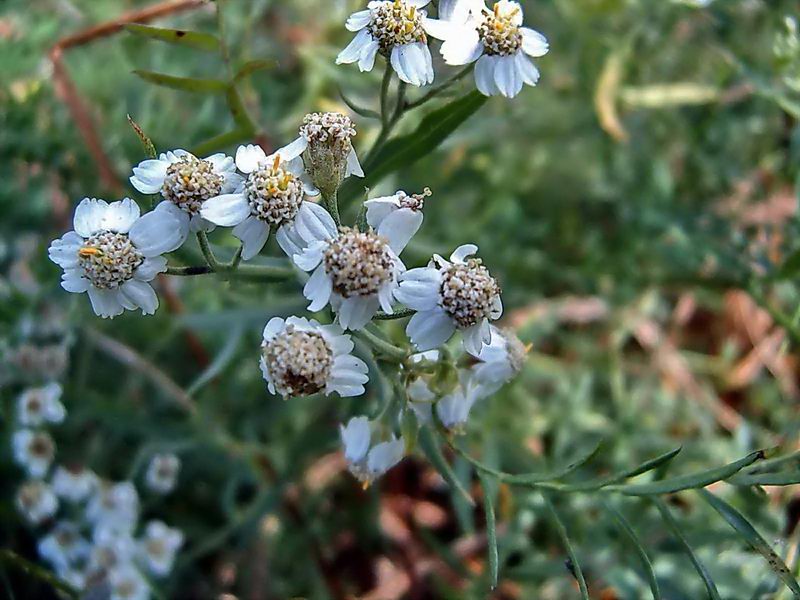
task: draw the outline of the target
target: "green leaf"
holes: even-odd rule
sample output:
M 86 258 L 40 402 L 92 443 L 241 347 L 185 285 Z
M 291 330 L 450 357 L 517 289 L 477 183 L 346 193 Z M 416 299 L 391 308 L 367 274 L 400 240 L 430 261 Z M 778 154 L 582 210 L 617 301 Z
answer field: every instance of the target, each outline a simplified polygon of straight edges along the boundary
M 7 549 L 0 549 L 0 563 L 10 565 L 20 570 L 30 577 L 48 584 L 59 592 L 70 598 L 79 599 L 79 593 L 70 585 L 53 574 L 48 570 L 18 555 L 12 551 Z
M 233 81 L 238 82 L 243 79 L 248 77 L 254 73 L 262 70 L 273 69 L 278 65 L 277 61 L 268 59 L 260 59 L 256 60 L 252 60 L 245 63 L 236 71 Z
M 517 475 L 509 475 L 503 478 L 506 482 L 514 484 L 529 484 L 555 480 L 563 478 L 577 470 L 582 466 L 590 461 L 598 452 L 602 444 L 602 440 L 591 447 L 578 454 L 578 456 L 566 466 L 549 473 L 533 473 Z
M 729 504 L 712 494 L 706 490 L 697 490 L 701 497 L 719 513 L 728 523 L 735 530 L 742 536 L 749 546 L 765 558 L 770 568 L 784 583 L 791 591 L 795 599 L 800 599 L 800 586 L 783 560 L 772 549 L 769 545 L 744 516 Z
M 494 497 L 497 491 L 495 484 L 497 480 L 490 480 L 487 476 L 482 474 L 480 477 L 483 489 L 484 508 L 486 523 L 488 560 L 489 564 L 490 584 L 492 591 L 497 587 L 499 570 L 499 559 L 496 528 L 496 518 L 494 504 Z
M 604 507 L 613 517 L 617 522 L 621 529 L 626 535 L 634 547 L 640 559 L 649 583 L 652 595 L 655 600 L 660 600 L 661 597 L 657 580 L 651 562 L 643 545 L 630 524 L 621 513 L 609 504 L 604 502 Z
M 478 92 L 474 91 L 430 113 L 424 117 L 415 131 L 407 135 L 396 138 L 388 142 L 369 163 L 365 165 L 366 177 L 356 183 L 351 179 L 346 185 L 340 196 L 349 199 L 355 197 L 364 186 L 371 187 L 388 175 L 400 169 L 408 167 L 434 150 L 464 122 L 486 103 L 487 98 Z
M 128 113 L 127 120 L 139 138 L 144 148 L 145 154 L 148 158 L 157 158 L 157 153 L 154 145 L 150 138 L 146 135 L 142 129 L 132 118 Z
M 148 82 L 161 86 L 182 91 L 197 93 L 209 94 L 226 92 L 228 88 L 228 83 L 224 81 L 215 79 L 205 79 L 180 77 L 148 71 L 140 70 L 134 70 L 133 72 L 142 79 Z
M 144 37 L 173 44 L 185 46 L 206 51 L 218 51 L 220 46 L 218 38 L 211 34 L 207 33 L 175 29 L 161 28 L 138 24 L 127 24 L 124 28 L 132 34 Z
M 570 571 L 577 580 L 580 590 L 582 600 L 589 600 L 588 588 L 581 568 L 569 538 L 565 527 L 558 515 L 550 499 L 547 495 L 543 494 L 542 496 L 555 526 L 558 534 L 561 539 L 570 561 Z
M 351 110 L 357 114 L 366 118 L 381 120 L 380 114 L 373 110 L 366 108 L 360 106 L 346 96 L 344 92 L 339 88 L 339 93 L 342 100 Z
M 768 473 L 746 474 L 737 475 L 727 480 L 728 483 L 739 486 L 769 485 L 778 486 L 783 486 L 796 484 L 800 483 L 800 472 L 785 472 L 783 473 Z
M 674 477 L 644 484 L 613 485 L 603 488 L 608 491 L 613 491 L 632 496 L 657 495 L 672 493 L 687 489 L 702 488 L 715 482 L 727 479 L 745 467 L 764 457 L 764 451 L 758 450 L 739 460 L 724 466 L 697 473 Z
M 655 469 L 671 461 L 682 449 L 682 447 L 678 447 L 672 450 L 647 461 L 635 467 L 613 475 L 597 480 L 569 485 L 567 489 L 571 492 L 578 491 L 589 491 L 599 489 L 645 473 Z
M 437 440 L 432 431 L 431 427 L 424 427 L 420 429 L 418 440 L 419 446 L 431 463 L 450 486 L 454 490 L 460 494 L 472 507 L 476 504 L 467 490 L 463 486 L 442 454 L 438 445 Z
M 677 538 L 690 560 L 695 569 L 702 579 L 708 593 L 710 600 L 720 600 L 720 596 L 715 584 L 704 565 L 697 556 L 684 535 L 678 523 L 669 510 L 665 502 L 660 497 L 655 497 L 650 499 L 655 505 L 672 534 Z

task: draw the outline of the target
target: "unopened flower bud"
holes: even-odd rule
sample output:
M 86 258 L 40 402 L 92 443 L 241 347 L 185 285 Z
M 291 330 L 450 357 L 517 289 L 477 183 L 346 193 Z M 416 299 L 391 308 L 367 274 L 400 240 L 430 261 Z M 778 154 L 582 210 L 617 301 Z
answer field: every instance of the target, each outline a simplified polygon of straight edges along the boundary
M 303 156 L 306 168 L 314 184 L 326 198 L 336 193 L 344 179 L 352 174 L 363 178 L 363 173 L 352 144 L 352 139 L 356 134 L 355 126 L 350 118 L 345 115 L 334 112 L 312 113 L 305 116 L 300 131 L 300 136 L 306 143 L 306 149 Z

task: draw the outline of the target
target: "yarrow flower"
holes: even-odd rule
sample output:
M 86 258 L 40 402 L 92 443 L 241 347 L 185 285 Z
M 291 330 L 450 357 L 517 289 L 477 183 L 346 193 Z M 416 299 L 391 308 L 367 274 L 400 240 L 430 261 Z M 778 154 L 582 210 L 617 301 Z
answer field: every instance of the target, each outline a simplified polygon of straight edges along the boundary
M 320 213 L 325 209 L 305 200 L 307 195 L 313 196 L 319 193 L 309 179 L 300 156 L 303 150 L 296 146 L 288 146 L 268 156 L 260 146 L 248 145 L 238 147 L 236 154 L 236 166 L 245 176 L 244 184 L 234 192 L 217 196 L 206 201 L 201 208 L 201 216 L 217 225 L 233 227 L 232 233 L 243 243 L 242 259 L 248 260 L 257 255 L 268 240 L 271 230 L 277 230 L 276 238 L 280 246 L 289 256 L 297 250 L 298 228 L 319 228 Z
M 49 562 L 60 572 L 84 562 L 89 556 L 91 546 L 87 540 L 81 535 L 79 526 L 71 521 L 58 521 L 53 528 L 38 544 L 38 551 L 40 556 Z
M 450 21 L 442 22 L 443 42 L 441 51 L 446 63 L 452 65 L 464 65 L 475 62 L 475 81 L 480 92 L 487 96 L 500 95 L 511 98 L 519 94 L 524 84 L 535 86 L 541 74 L 528 57 L 542 57 L 550 50 L 547 40 L 541 33 L 523 26 L 523 13 L 521 4 L 512 0 L 498 0 L 490 11 L 481 0 L 455 0 L 459 5 Z M 466 14 L 468 8 L 469 16 L 462 20 Z
M 126 564 L 111 570 L 108 576 L 108 581 L 110 588 L 110 600 L 149 600 L 151 595 L 149 585 L 147 581 L 141 573 L 131 564 Z
M 365 390 L 364 385 L 368 380 L 368 368 L 364 362 L 351 354 L 355 343 L 336 325 L 321 325 L 316 321 L 298 317 L 281 318 L 275 316 L 267 324 L 263 333 L 260 366 L 270 392 L 286 397 L 303 396 L 321 393 L 328 395 L 335 392 L 343 397 L 362 395 Z
M 440 34 L 436 19 L 429 19 L 423 8 L 429 4 L 431 0 L 380 0 L 369 2 L 367 9 L 351 14 L 346 23 L 346 29 L 357 33 L 355 37 L 336 59 L 337 64 L 348 64 L 358 62 L 359 69 L 363 72 L 372 70 L 378 53 L 382 54 L 389 61 L 401 80 L 415 86 L 422 86 L 433 82 L 434 76 L 432 57 L 428 44 L 427 33 L 438 38 Z
M 378 235 L 393 240 L 393 246 L 403 249 L 423 224 L 423 211 L 425 199 L 431 195 L 431 190 L 426 187 L 422 193 L 409 195 L 401 190 L 390 196 L 376 198 L 368 200 L 364 203 L 367 210 L 366 216 L 368 224 L 375 229 Z
M 417 313 L 410 319 L 406 331 L 413 344 L 421 351 L 437 348 L 450 339 L 456 330 L 461 331 L 465 350 L 473 355 L 478 355 L 484 345 L 491 343 L 492 333 L 489 321 L 498 319 L 502 314 L 502 304 L 499 285 L 479 259 L 470 257 L 478 251 L 477 246 L 469 244 L 458 247 L 448 261 L 436 254 L 427 267 L 412 269 L 403 274 L 399 287 L 395 294 L 397 300 Z
M 152 457 L 145 475 L 145 483 L 149 489 L 161 494 L 166 494 L 170 492 L 175 488 L 180 468 L 180 460 L 175 454 L 159 454 Z
M 41 478 L 45 476 L 55 456 L 55 445 L 51 437 L 47 432 L 23 429 L 16 432 L 13 436 L 13 452 L 15 461 L 27 471 L 28 475 L 34 478 Z
M 393 438 L 370 447 L 371 440 L 370 423 L 367 417 L 352 417 L 345 427 L 340 425 L 340 435 L 349 470 L 366 487 L 402 460 L 404 455 L 405 447 L 403 440 Z
M 171 571 L 177 552 L 183 544 L 183 535 L 180 530 L 169 527 L 161 521 L 151 521 L 146 526 L 143 538 L 137 542 L 139 557 L 149 571 L 157 577 L 164 577 Z
M 521 371 L 527 353 L 527 349 L 512 330 L 498 328 L 491 325 L 491 342 L 483 346 L 480 352 L 476 357 L 478 362 L 471 367 L 473 378 L 482 388 L 486 394 L 491 394 L 499 390 L 501 386 L 515 377 Z
M 60 399 L 62 392 L 61 386 L 56 383 L 51 383 L 42 387 L 28 388 L 19 396 L 17 406 L 17 417 L 20 424 L 26 426 L 40 426 L 46 423 L 56 424 L 62 422 L 66 415 L 66 410 Z
M 38 525 L 54 516 L 58 509 L 58 501 L 50 486 L 41 481 L 35 480 L 24 484 L 18 489 L 15 500 L 17 507 L 20 512 L 31 524 Z
M 139 499 L 137 491 L 132 482 L 127 481 L 117 483 L 101 482 L 97 490 L 90 500 L 86 510 L 86 518 L 97 527 L 106 527 L 116 532 L 131 532 L 136 525 L 139 515 Z
M 99 481 L 97 475 L 92 471 L 80 465 L 70 465 L 66 466 L 58 466 L 53 474 L 52 483 L 53 489 L 57 496 L 74 503 L 77 503 L 87 499 L 96 489 Z
M 162 203 L 153 211 L 141 217 L 138 205 L 128 198 L 109 204 L 103 200 L 86 198 L 76 207 L 73 224 L 74 229 L 52 243 L 49 249 L 50 259 L 64 269 L 61 286 L 67 291 L 77 293 L 88 292 L 94 313 L 105 318 L 117 316 L 125 310 L 141 309 L 143 314 L 153 314 L 158 306 L 158 299 L 150 283 L 157 274 L 166 270 L 166 259 L 160 255 L 176 249 L 181 243 L 180 222 Z
M 143 161 L 134 169 L 130 182 L 140 192 L 146 194 L 160 193 L 164 200 L 159 206 L 177 220 L 182 244 L 187 238 L 190 232 L 211 231 L 215 225 L 203 218 L 199 212 L 203 202 L 212 198 L 235 191 L 242 184 L 242 178 L 236 171 L 236 166 L 232 158 L 220 153 L 201 159 L 182 149 L 177 149 L 160 155 L 158 159 L 150 159 Z

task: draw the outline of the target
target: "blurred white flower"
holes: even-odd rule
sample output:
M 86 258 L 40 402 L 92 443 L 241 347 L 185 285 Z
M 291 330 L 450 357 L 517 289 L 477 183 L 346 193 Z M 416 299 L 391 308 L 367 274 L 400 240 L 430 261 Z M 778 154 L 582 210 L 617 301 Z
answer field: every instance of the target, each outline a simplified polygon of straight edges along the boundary
M 432 422 L 432 412 L 434 403 L 436 396 L 427 383 L 423 378 L 420 377 L 413 380 L 407 387 L 407 392 L 409 400 L 409 406 L 414 412 L 418 420 L 422 424 L 428 424 Z
M 91 551 L 88 566 L 89 572 L 101 575 L 106 574 L 113 570 L 130 564 L 135 557 L 136 545 L 129 531 L 120 528 L 114 523 L 103 523 L 94 528 Z
M 344 397 L 362 395 L 365 390 L 364 385 L 368 380 L 368 368 L 364 362 L 351 354 L 354 345 L 351 339 L 337 325 L 321 325 L 316 321 L 298 317 L 290 317 L 286 320 L 274 316 L 264 328 L 260 365 L 270 392 L 284 397 L 309 395 L 321 392 L 328 395 L 334 392 Z
M 313 227 L 318 220 L 318 211 L 323 210 L 312 202 L 305 201 L 306 195 L 317 195 L 318 191 L 311 183 L 305 170 L 301 156 L 303 149 L 291 144 L 268 156 L 261 147 L 254 145 L 241 146 L 237 149 L 235 162 L 239 170 L 245 174 L 245 182 L 235 192 L 223 194 L 210 199 L 204 203 L 200 211 L 203 217 L 216 225 L 234 227 L 232 232 L 243 244 L 242 258 L 247 261 L 257 255 L 266 243 L 272 229 L 276 229 L 277 242 L 289 256 L 297 249 L 293 240 L 298 239 L 294 229 L 304 226 Z
M 307 309 L 312 312 L 322 310 L 329 302 L 335 312 L 339 323 L 345 329 L 357 330 L 364 327 L 381 308 L 388 313 L 393 313 L 392 296 L 398 284 L 398 277 L 406 269 L 398 256 L 413 233 L 414 222 L 398 222 L 394 228 L 385 230 L 385 237 L 372 231 L 362 232 L 354 228 L 344 227 L 337 229 L 331 218 L 321 221 L 322 227 L 298 230 L 303 239 L 304 249 L 293 257 L 296 265 L 306 271 L 314 271 L 303 290 L 303 294 L 311 303 Z
M 143 314 L 153 314 L 158 306 L 158 299 L 150 283 L 157 274 L 166 270 L 167 262 L 161 255 L 176 249 L 181 243 L 180 220 L 162 203 L 153 211 L 141 217 L 138 205 L 128 198 L 109 204 L 102 200 L 85 198 L 76 208 L 74 218 L 74 229 L 52 243 L 49 249 L 50 259 L 63 268 L 62 287 L 69 292 L 78 293 L 88 292 L 94 313 L 106 319 L 121 314 L 125 309 L 132 310 L 141 309 Z
M 39 426 L 45 423 L 61 423 L 67 414 L 64 407 L 60 400 L 62 389 L 58 383 L 51 383 L 41 387 L 28 388 L 19 396 L 17 406 L 17 416 L 20 424 L 26 426 Z
M 111 570 L 108 577 L 108 582 L 110 586 L 110 593 L 109 600 L 147 600 L 151 597 L 149 585 L 141 573 L 133 566 L 133 565 L 125 564 Z
M 487 395 L 481 386 L 471 380 L 467 373 L 462 373 L 460 384 L 451 392 L 443 396 L 436 404 L 436 413 L 439 420 L 446 428 L 456 433 L 462 433 L 472 408 L 477 401 Z
M 84 591 L 87 583 L 87 574 L 85 570 L 81 568 L 61 567 L 56 569 L 56 573 L 58 577 L 79 591 Z
M 392 196 L 381 197 L 368 200 L 364 203 L 367 210 L 366 216 L 368 224 L 375 229 L 377 234 L 386 239 L 392 239 L 395 245 L 401 249 L 406 246 L 422 225 L 424 201 L 432 193 L 428 187 L 422 193 L 410 195 L 403 191 L 398 191 Z
M 127 481 L 117 483 L 101 482 L 90 500 L 86 510 L 86 518 L 96 527 L 101 527 L 122 532 L 131 532 L 136 525 L 139 514 L 139 499 L 137 491 L 132 482 Z
M 163 577 L 169 574 L 172 568 L 176 554 L 183 543 L 183 534 L 179 529 L 169 527 L 161 521 L 151 521 L 146 526 L 143 538 L 137 542 L 139 556 L 149 571 L 155 576 Z
M 58 521 L 47 535 L 41 539 L 38 545 L 38 551 L 40 556 L 58 570 L 71 568 L 86 560 L 89 556 L 91 547 L 89 543 L 81 534 L 79 526 L 71 521 Z
M 427 12 L 421 9 L 429 4 L 430 0 L 380 0 L 369 2 L 367 9 L 351 14 L 346 23 L 346 29 L 357 33 L 354 39 L 336 58 L 336 64 L 348 64 L 357 62 L 361 72 L 373 70 L 376 57 L 379 52 L 390 61 L 393 68 L 402 81 L 415 86 L 421 86 L 434 82 L 434 73 L 432 60 L 426 33 L 439 38 L 436 20 L 427 18 Z
M 349 470 L 366 487 L 402 460 L 405 449 L 404 442 L 393 437 L 388 441 L 379 443 L 370 448 L 371 433 L 369 420 L 365 416 L 351 418 L 345 427 L 340 425 L 340 435 Z
M 150 490 L 163 494 L 167 494 L 175 488 L 181 464 L 179 458 L 174 454 L 160 454 L 153 456 L 148 466 L 145 477 L 145 483 Z
M 482 0 L 460 0 L 451 20 L 441 22 L 437 32 L 444 41 L 441 50 L 446 63 L 452 65 L 464 65 L 477 61 L 475 68 L 475 81 L 480 92 L 487 96 L 500 95 L 511 98 L 519 94 L 524 84 L 536 85 L 540 73 L 528 57 L 541 57 L 548 52 L 549 46 L 545 37 L 535 30 L 522 26 L 523 18 L 522 6 L 517 2 L 510 0 L 500 0 L 494 4 L 492 10 L 487 9 Z
M 469 257 L 477 252 L 477 246 L 469 244 L 458 247 L 448 261 L 436 254 L 427 267 L 412 269 L 403 274 L 395 298 L 409 308 L 418 312 L 409 321 L 406 332 L 414 345 L 421 351 L 437 348 L 450 339 L 456 330 L 461 330 L 465 351 L 478 356 L 483 346 L 491 342 L 492 336 L 489 321 L 498 319 L 502 313 L 502 304 L 499 285 L 479 259 Z
M 41 481 L 36 480 L 25 483 L 18 489 L 15 500 L 17 508 L 22 515 L 32 524 L 37 525 L 54 516 L 58 509 L 58 500 L 49 485 Z
M 210 231 L 215 225 L 204 219 L 200 214 L 200 208 L 203 202 L 211 198 L 236 191 L 241 186 L 243 179 L 236 171 L 234 160 L 223 153 L 218 153 L 201 160 L 185 150 L 179 149 L 159 155 L 158 159 L 145 160 L 135 167 L 130 182 L 137 190 L 145 194 L 160 193 L 164 199 L 164 211 L 174 216 L 178 223 L 182 244 L 191 232 Z
M 483 388 L 486 394 L 491 394 L 497 391 L 503 385 L 515 377 L 520 371 L 524 363 L 527 350 L 513 331 L 496 327 L 491 325 L 491 342 L 483 347 L 477 356 L 478 362 L 471 368 L 473 380 Z
M 80 465 L 70 465 L 66 466 L 58 466 L 55 470 L 51 482 L 54 492 L 60 497 L 74 503 L 80 502 L 88 498 L 95 490 L 98 484 L 98 477 L 94 472 Z
M 36 478 L 41 478 L 45 476 L 55 456 L 55 445 L 50 435 L 46 432 L 27 429 L 22 429 L 14 433 L 12 442 L 14 458 L 17 463 L 25 469 L 29 476 Z

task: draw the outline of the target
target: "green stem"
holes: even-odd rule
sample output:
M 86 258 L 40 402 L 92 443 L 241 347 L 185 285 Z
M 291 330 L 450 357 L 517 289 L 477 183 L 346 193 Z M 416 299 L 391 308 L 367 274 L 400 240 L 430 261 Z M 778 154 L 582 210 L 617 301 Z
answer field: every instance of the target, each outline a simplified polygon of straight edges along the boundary
M 209 243 L 207 235 L 204 231 L 197 232 L 197 239 L 202 253 L 208 265 L 212 271 L 218 271 L 224 268 L 224 265 L 218 261 L 214 255 Z
M 385 69 L 381 85 L 380 100 L 380 116 L 383 128 L 386 128 L 389 119 L 388 102 L 389 89 L 393 73 L 393 69 L 389 60 L 387 60 Z
M 363 329 L 356 332 L 356 335 L 365 341 L 388 358 L 390 358 L 398 362 L 404 362 L 408 357 L 408 352 L 388 342 L 383 340 L 374 334 L 365 329 Z
M 164 274 L 176 276 L 192 276 L 208 274 L 215 272 L 207 265 L 199 265 L 197 266 L 172 266 L 168 267 Z
M 323 195 L 323 202 L 326 208 L 331 215 L 338 228 L 341 224 L 341 221 L 338 206 L 338 195 L 336 191 L 328 195 Z
M 434 88 L 417 100 L 405 104 L 405 110 L 410 110 L 419 107 L 437 96 L 462 79 L 471 72 L 474 64 L 470 63 L 464 67 L 464 68 L 442 84 Z
M 380 311 L 373 317 L 376 320 L 395 320 L 404 318 L 414 315 L 415 311 L 411 309 L 400 309 L 390 314 Z
M 229 269 L 233 271 L 237 270 L 239 267 L 242 259 L 243 247 L 243 242 L 237 249 L 229 264 Z

